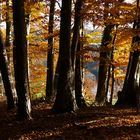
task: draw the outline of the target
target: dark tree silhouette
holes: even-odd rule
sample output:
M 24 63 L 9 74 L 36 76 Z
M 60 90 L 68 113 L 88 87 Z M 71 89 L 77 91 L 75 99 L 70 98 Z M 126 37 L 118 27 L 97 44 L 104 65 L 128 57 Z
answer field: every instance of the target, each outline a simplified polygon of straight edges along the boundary
M 9 77 L 8 67 L 7 65 L 8 63 L 6 59 L 6 51 L 4 51 L 4 45 L 1 30 L 0 33 L 0 70 L 2 75 L 2 79 L 4 84 L 5 93 L 7 98 L 7 108 L 8 110 L 14 108 L 14 102 L 12 88 Z
M 50 2 L 50 6 L 49 21 L 49 27 L 48 32 L 51 37 L 48 38 L 48 48 L 49 46 L 47 57 L 47 77 L 46 92 L 46 96 L 49 100 L 51 97 L 54 93 L 54 74 L 53 59 L 53 35 L 52 37 L 53 32 L 54 16 L 55 8 L 55 4 L 56 0 L 51 0 Z
M 13 16 L 14 34 L 14 51 L 13 51 L 15 75 L 15 80 L 16 88 L 18 99 L 18 108 L 17 115 L 19 119 L 30 119 L 31 117 L 31 106 L 29 94 L 28 83 L 28 72 L 27 55 L 27 49 L 26 32 L 25 16 L 24 5 L 24 0 L 14 0 L 12 1 L 13 5 Z
M 140 37 L 137 33 L 137 35 L 133 37 L 132 43 L 132 47 L 137 45 L 137 50 L 130 52 L 129 61 L 127 69 L 127 71 L 125 79 L 123 88 L 121 92 L 119 92 L 118 100 L 116 104 L 117 105 L 123 105 L 125 104 L 135 106 L 138 104 L 136 103 L 140 104 L 138 100 L 136 99 L 140 98 L 139 87 L 140 89 L 140 81 L 139 77 L 140 67 L 140 53 L 139 49 L 140 43 Z M 140 29 L 140 13 L 139 0 L 137 0 L 137 18 L 134 22 L 134 26 L 133 29 L 138 30 Z
M 55 112 L 62 112 L 60 113 L 73 111 L 77 108 L 76 104 L 74 86 L 74 74 L 72 70 L 71 55 L 71 47 L 70 43 L 71 37 L 71 0 L 62 0 L 61 16 L 60 31 L 60 41 L 59 56 L 58 61 L 59 65 L 58 72 L 57 89 L 57 93 L 55 102 L 52 110 Z
M 74 77 L 75 75 L 75 93 L 77 105 L 80 109 L 81 108 L 86 106 L 82 93 L 82 69 L 81 64 L 82 66 L 81 56 L 77 53 L 81 50 L 82 44 L 82 42 L 80 40 L 80 30 L 82 22 L 82 13 L 81 13 L 83 5 L 84 5 L 84 0 L 77 0 L 75 6 L 75 15 L 74 20 L 73 35 L 71 49 L 72 49 L 71 53 L 72 65 L 73 70 L 75 74 Z

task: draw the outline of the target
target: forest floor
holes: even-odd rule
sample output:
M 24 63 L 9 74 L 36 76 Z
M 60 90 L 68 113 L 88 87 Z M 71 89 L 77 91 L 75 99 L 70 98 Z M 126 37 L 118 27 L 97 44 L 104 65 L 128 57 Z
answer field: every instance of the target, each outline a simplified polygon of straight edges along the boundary
M 5 100 L 0 99 L 0 140 L 140 140 L 140 115 L 138 115 L 135 108 L 131 108 L 125 107 L 126 108 L 106 107 L 91 107 L 86 109 L 80 110 L 75 113 L 71 113 L 59 114 L 55 115 L 51 113 L 50 108 L 51 110 L 51 105 L 44 103 L 46 102 L 41 102 L 33 106 L 32 113 L 33 119 L 20 122 L 21 121 L 17 121 L 15 116 L 16 112 L 15 110 L 7 112 L 5 106 Z

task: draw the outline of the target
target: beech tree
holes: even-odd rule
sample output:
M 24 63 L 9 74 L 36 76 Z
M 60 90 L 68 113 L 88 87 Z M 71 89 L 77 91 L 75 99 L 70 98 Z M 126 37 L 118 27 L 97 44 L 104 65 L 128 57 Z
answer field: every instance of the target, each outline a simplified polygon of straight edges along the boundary
M 114 46 L 114 43 L 112 43 L 116 40 L 113 41 L 113 38 L 117 38 L 112 36 L 112 32 L 115 26 L 115 23 L 114 23 L 109 20 L 109 22 L 108 23 L 108 18 L 110 18 L 110 15 L 112 19 L 119 17 L 119 10 L 115 13 L 117 14 L 112 15 L 107 12 L 104 13 L 105 27 L 103 33 L 100 49 L 100 60 L 99 64 L 98 81 L 98 85 L 97 89 L 96 100 L 95 98 L 97 104 L 100 105 L 105 105 L 107 101 L 108 87 L 110 71 L 110 67 L 112 60 L 113 54 L 112 50 L 114 49 L 109 47 L 109 45 L 113 44 Z M 115 7 L 118 7 L 119 9 L 120 4 L 125 0 L 118 0 L 118 2 L 117 3 L 106 1 L 105 4 L 105 10 L 109 8 L 109 4 L 111 4 Z M 112 64 L 112 74 L 114 70 L 114 67 Z M 112 93 L 113 91 L 113 86 L 112 88 Z M 113 79 L 114 81 L 114 78 Z
M 140 45 L 140 37 L 138 33 L 133 37 L 132 42 L 132 50 L 134 46 L 134 48 L 137 48 L 132 52 L 130 52 L 129 61 L 127 69 L 127 71 L 125 79 L 123 88 L 121 92 L 119 92 L 118 103 L 117 101 L 116 105 L 121 105 L 125 104 L 135 106 L 140 104 L 139 97 L 140 99 L 139 87 L 140 89 L 140 78 L 139 80 L 140 69 L 139 64 L 140 66 L 140 53 L 139 49 Z M 137 17 L 134 22 L 134 26 L 133 29 L 135 30 L 139 30 L 140 28 L 140 13 L 139 0 L 137 0 L 137 9 L 136 14 L 137 12 Z
M 70 0 L 62 0 L 61 16 L 60 31 L 60 42 L 59 51 L 58 66 L 59 64 L 58 72 L 57 89 L 57 93 L 55 102 L 52 110 L 55 112 L 63 113 L 64 112 L 68 112 L 76 110 L 77 107 L 75 99 L 74 80 L 74 74 L 72 69 L 71 54 L 71 42 L 70 44 L 71 38 L 71 7 L 72 1 Z
M 82 58 L 83 59 L 81 55 L 79 54 L 78 54 L 82 48 L 82 42 L 79 41 L 78 45 L 77 46 L 76 62 L 75 71 L 75 93 L 77 106 L 80 108 L 82 108 L 86 107 L 86 105 L 83 95 L 83 89 L 82 91 L 83 87 L 83 70 L 82 65 L 83 67 L 83 62 Z
M 14 0 L 12 1 L 13 5 L 12 7 L 13 9 L 13 16 L 14 34 L 14 52 L 13 52 L 15 76 L 15 82 L 18 99 L 18 108 L 17 115 L 19 119 L 30 119 L 31 117 L 31 106 L 29 94 L 28 79 L 28 72 L 27 53 L 27 49 L 26 32 L 25 15 L 24 4 L 24 0 Z
M 49 25 L 48 32 L 50 36 L 48 39 L 48 47 L 49 47 L 47 55 L 47 77 L 46 92 L 46 97 L 48 97 L 48 100 L 54 93 L 54 72 L 53 59 L 54 55 L 53 57 L 53 35 L 52 37 L 53 32 L 54 16 L 55 8 L 55 4 L 56 0 L 51 0 L 50 2 L 50 6 L 49 21 Z
M 106 91 L 107 85 L 106 80 L 107 82 L 107 74 L 109 66 L 110 54 L 110 50 L 108 46 L 109 46 L 112 40 L 112 38 L 111 34 L 114 27 L 115 26 L 111 23 L 109 23 L 105 22 L 105 28 L 104 30 L 102 39 L 100 49 L 100 60 L 99 65 L 98 80 L 98 84 L 96 98 L 96 103 L 100 105 L 104 105 L 106 103 L 107 99 Z M 108 13 L 105 13 L 104 15 L 104 19 L 107 20 L 108 16 Z M 108 2 L 105 2 L 105 8 L 108 8 L 109 4 Z
M 96 101 L 99 105 L 100 104 L 104 105 L 105 104 L 107 100 L 106 90 L 107 70 L 108 72 L 109 58 L 107 57 L 110 57 L 110 51 L 107 47 L 111 42 L 112 39 L 111 34 L 112 30 L 114 26 L 115 25 L 111 25 L 111 24 L 107 26 L 106 26 L 104 30 L 101 46 L 100 59 L 99 69 L 98 78 L 99 76 L 98 81 L 98 85 L 96 97 Z
M 9 0 L 6 0 L 6 9 L 7 7 L 6 16 L 6 38 L 5 45 L 6 49 L 9 62 L 9 65 L 11 61 L 10 60 L 10 55 L 11 47 L 9 46 L 11 46 L 10 42 L 10 38 L 11 26 L 10 13 L 10 7 Z
M 14 108 L 15 107 L 14 102 L 12 88 L 9 77 L 9 73 L 7 64 L 8 64 L 6 57 L 6 51 L 4 49 L 4 42 L 3 40 L 1 30 L 0 33 L 0 69 L 2 77 L 2 78 L 4 85 L 5 92 L 7 99 L 7 109 L 9 110 Z
M 75 6 L 75 13 L 74 22 L 73 33 L 71 49 L 71 55 L 72 67 L 75 74 L 74 77 L 75 77 L 74 81 L 75 85 L 75 93 L 77 105 L 80 109 L 81 108 L 86 106 L 83 96 L 82 89 L 82 69 L 81 64 L 82 66 L 81 56 L 77 54 L 79 53 L 77 52 L 80 52 L 82 45 L 82 43 L 80 39 L 80 29 L 82 25 L 82 9 L 84 4 L 84 0 L 77 0 Z
M 2 33 L 2 28 L 0 28 L 0 61 L 1 59 L 0 63 L 0 67 L 1 75 L 3 81 L 5 92 L 5 93 L 7 100 L 7 109 L 9 110 L 14 108 L 15 107 L 14 103 L 13 94 L 12 86 L 10 80 L 10 73 L 8 65 L 9 64 L 8 62 L 6 50 L 6 42 L 5 44 L 4 41 Z M 0 17 L 0 23 L 2 20 L 2 16 L 1 14 Z M 6 27 L 6 32 L 7 30 L 7 28 L 9 32 L 9 29 L 10 31 L 9 26 L 8 27 L 8 29 L 7 26 Z M 7 32 L 6 33 L 6 41 L 7 43 Z M 2 7 L 0 7 L 1 12 L 2 11 Z M 6 16 L 7 18 L 7 13 Z M 0 13 L 2 14 L 2 12 Z M 7 2 L 6 3 L 7 5 Z
M 11 33 L 12 24 L 11 19 L 11 15 L 12 13 L 10 11 L 10 5 L 11 7 L 10 2 L 9 0 L 6 0 L 6 34 L 5 45 L 7 60 L 8 60 L 7 62 L 9 73 L 10 81 L 12 88 L 12 92 L 15 99 L 16 97 L 16 92 L 14 84 L 14 80 L 13 69 L 12 51 L 11 38 L 12 38 Z

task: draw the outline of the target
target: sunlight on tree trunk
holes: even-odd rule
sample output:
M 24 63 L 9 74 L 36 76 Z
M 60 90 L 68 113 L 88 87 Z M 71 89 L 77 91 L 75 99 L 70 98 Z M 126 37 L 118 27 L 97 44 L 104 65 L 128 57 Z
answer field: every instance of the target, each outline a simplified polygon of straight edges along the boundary
M 14 108 L 14 101 L 13 97 L 12 88 L 9 77 L 9 73 L 7 64 L 6 59 L 6 51 L 4 51 L 4 45 L 2 37 L 2 34 L 0 30 L 0 61 L 1 59 L 0 64 L 0 68 L 1 72 L 4 85 L 5 92 L 7 99 L 7 109 L 9 110 Z

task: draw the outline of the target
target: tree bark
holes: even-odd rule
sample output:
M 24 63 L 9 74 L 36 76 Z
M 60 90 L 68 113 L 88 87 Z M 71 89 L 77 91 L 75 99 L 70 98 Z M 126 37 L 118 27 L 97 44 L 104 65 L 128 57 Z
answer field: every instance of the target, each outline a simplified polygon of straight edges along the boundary
M 27 76 L 28 83 L 29 95 L 31 95 L 30 90 L 30 64 L 29 66 L 30 62 L 29 57 L 30 59 L 29 54 L 29 40 L 26 39 L 27 51 L 27 65 L 28 63 L 27 72 L 28 75 Z M 29 9 L 28 13 L 26 13 L 25 17 L 26 21 L 25 19 L 26 29 L 26 36 L 29 36 L 30 32 L 30 22 L 31 16 L 30 12 L 31 12 Z
M 111 25 L 107 25 L 104 30 L 101 46 L 100 56 L 99 69 L 98 78 L 99 76 L 98 80 L 98 84 L 96 97 L 96 101 L 98 105 L 104 105 L 106 103 L 107 97 L 106 93 L 107 83 L 106 85 L 107 79 L 107 74 L 109 65 L 110 55 L 110 49 L 108 47 L 109 44 L 111 43 L 112 39 L 111 33 L 113 28 L 114 28 L 114 25 L 110 24 Z
M 11 56 L 10 55 L 11 49 L 10 45 L 11 46 L 10 42 L 10 38 L 11 26 L 10 15 L 9 6 L 10 8 L 9 1 L 10 0 L 6 0 L 6 5 L 7 9 L 6 14 L 6 38 L 5 45 L 7 53 L 9 64 L 10 62 L 10 60 Z
M 112 41 L 112 36 L 111 34 L 113 29 L 115 25 L 116 24 L 110 23 L 104 23 L 106 24 L 103 34 L 101 45 L 100 60 L 99 64 L 98 83 L 96 98 L 96 101 L 97 105 L 105 105 L 105 104 L 107 100 L 107 94 L 108 86 L 107 88 L 108 83 L 107 78 L 107 70 L 109 73 L 109 62 L 111 59 L 111 51 L 108 47 L 108 46 Z M 119 8 L 120 4 L 125 0 L 118 0 L 118 3 L 114 3 L 114 6 L 118 8 Z M 105 4 L 105 8 L 109 9 L 109 1 L 106 1 Z M 105 13 L 104 15 L 105 21 L 106 21 L 108 17 L 108 13 Z M 112 15 L 114 18 L 119 17 L 119 12 L 114 15 Z
M 83 86 L 82 82 L 83 84 L 82 77 L 82 60 L 81 62 L 82 58 L 81 60 L 81 55 L 77 53 L 81 50 L 81 43 L 80 40 L 77 46 L 77 52 L 76 59 L 75 74 L 75 93 L 77 106 L 80 108 L 82 108 L 86 107 L 86 105 L 83 95 L 82 86 Z
M 120 97 L 119 95 L 118 100 L 116 104 L 117 105 L 122 105 L 126 104 L 124 105 L 136 106 L 138 102 L 137 103 L 137 99 L 140 95 L 139 91 L 138 91 L 140 82 L 139 79 L 139 68 L 140 58 L 139 60 L 140 54 L 139 47 L 140 43 L 140 39 L 139 35 L 135 36 L 134 35 L 132 42 L 132 47 L 137 45 L 138 49 L 137 47 L 138 50 L 133 51 L 135 52 L 130 52 L 130 54 L 128 66 L 126 75 L 123 88 L 122 92 L 120 92 Z M 139 12 L 140 12 L 139 4 L 139 0 L 137 0 L 137 16 L 138 16 L 136 21 L 134 23 L 134 29 L 135 29 L 139 30 L 140 28 L 140 16 Z
M 53 107 L 52 111 L 61 113 L 74 111 L 77 108 L 76 103 L 75 97 L 74 82 L 74 74 L 72 70 L 71 57 L 71 47 L 70 43 L 71 37 L 71 0 L 62 0 L 61 18 L 60 29 L 60 41 L 59 56 L 58 60 L 59 66 L 58 72 L 57 91 L 56 99 Z
M 9 73 L 9 77 L 12 88 L 12 91 L 14 98 L 15 101 L 17 97 L 16 92 L 14 81 L 13 68 L 12 51 L 11 40 L 10 42 L 11 38 L 11 22 L 10 13 L 11 15 L 10 10 L 10 1 L 8 0 L 6 0 L 6 9 L 7 7 L 6 16 L 6 33 L 5 46 L 7 58 L 8 61 L 7 62 Z
M 53 53 L 53 37 L 52 35 L 49 39 L 48 37 L 48 46 L 49 50 L 48 48 L 47 61 L 47 77 L 46 92 L 46 96 L 50 101 L 51 96 L 54 94 L 54 71 L 53 56 L 54 58 Z M 52 0 L 51 2 L 50 0 L 50 7 L 49 22 L 49 30 L 48 28 L 49 35 L 53 34 L 53 28 L 54 20 L 55 4 L 56 0 Z
M 81 20 L 82 14 L 81 16 L 82 13 L 81 12 L 83 4 L 84 1 L 82 0 L 77 0 L 75 6 L 75 15 L 74 20 L 73 35 L 71 49 L 71 58 L 73 70 L 75 67 L 76 54 L 77 48 L 77 44 L 78 46 L 80 32 Z
M 140 57 L 139 55 L 138 63 L 136 68 L 135 79 L 136 79 L 135 84 L 136 100 L 137 108 L 137 113 L 140 113 Z
M 13 96 L 12 89 L 9 77 L 8 67 L 7 65 L 6 58 L 5 54 L 6 55 L 4 51 L 4 45 L 2 37 L 2 33 L 0 31 L 0 68 L 2 76 L 2 78 L 4 85 L 5 92 L 7 99 L 7 109 L 9 110 L 14 108 L 15 107 L 14 105 L 14 101 Z
M 15 80 L 16 84 L 16 88 L 18 99 L 18 106 L 17 117 L 22 120 L 31 118 L 31 106 L 29 94 L 28 79 L 28 72 L 27 53 L 27 48 L 26 33 L 27 33 L 26 29 L 25 16 L 24 5 L 24 1 L 22 0 L 14 0 L 12 1 L 13 5 L 13 15 L 14 33 L 14 51 L 13 55 L 14 59 Z
M 82 14 L 81 12 L 84 2 L 83 0 L 77 0 L 75 6 L 75 15 L 74 20 L 73 35 L 71 49 L 72 49 L 71 51 L 71 55 L 72 67 L 75 74 L 74 77 L 75 75 L 75 93 L 77 105 L 79 108 L 86 107 L 85 101 L 82 94 L 82 75 L 81 71 L 82 73 L 81 66 L 81 56 L 76 54 L 76 53 L 80 51 L 81 47 L 80 36 L 80 29 L 82 21 Z

